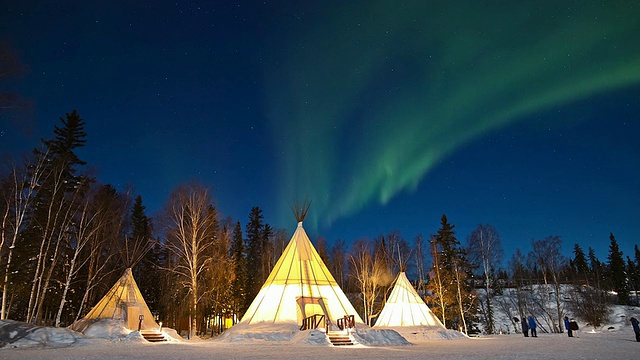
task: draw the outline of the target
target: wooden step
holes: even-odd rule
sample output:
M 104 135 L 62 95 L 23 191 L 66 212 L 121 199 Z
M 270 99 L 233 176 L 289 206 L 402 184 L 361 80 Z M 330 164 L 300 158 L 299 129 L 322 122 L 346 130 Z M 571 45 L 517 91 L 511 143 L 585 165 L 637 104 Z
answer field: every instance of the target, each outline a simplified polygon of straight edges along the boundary
M 168 341 L 168 340 L 162 333 L 158 332 L 142 332 L 141 334 L 147 341 L 152 342 L 161 342 Z
M 328 337 L 331 343 L 335 346 L 343 346 L 354 345 L 353 341 L 351 339 L 348 334 L 328 334 Z

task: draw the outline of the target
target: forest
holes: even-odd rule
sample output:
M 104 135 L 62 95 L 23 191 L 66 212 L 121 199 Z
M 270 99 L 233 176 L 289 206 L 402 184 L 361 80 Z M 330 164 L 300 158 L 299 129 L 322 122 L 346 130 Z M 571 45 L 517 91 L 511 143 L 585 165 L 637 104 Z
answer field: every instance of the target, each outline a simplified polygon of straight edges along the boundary
M 148 216 L 142 197 L 132 191 L 101 183 L 86 170 L 87 164 L 77 156 L 77 149 L 87 146 L 84 119 L 74 110 L 59 119 L 50 138 L 42 140 L 28 157 L 7 159 L 0 169 L 0 274 L 1 300 L 0 319 L 11 319 L 47 326 L 64 327 L 83 317 L 128 268 L 132 268 L 135 279 L 152 313 L 167 326 L 196 335 L 214 335 L 224 330 L 224 319 L 239 321 L 269 274 L 290 238 L 288 230 L 270 227 L 258 205 L 248 210 L 248 219 L 232 219 L 215 207 L 215 196 L 207 186 L 196 181 L 183 184 L 173 189 L 163 209 L 153 217 Z M 462 240 L 457 237 L 454 224 L 443 214 L 439 229 L 433 234 L 406 239 L 397 231 L 359 240 L 351 244 L 339 239 L 312 238 L 315 247 L 337 282 L 365 321 L 371 325 L 380 311 L 398 273 L 404 271 L 430 307 L 446 327 L 468 332 L 472 323 L 480 323 L 487 334 L 495 332 L 493 314 L 495 307 L 516 308 L 518 315 L 535 314 L 549 331 L 562 332 L 564 311 L 568 311 L 595 326 L 604 322 L 610 304 L 637 304 L 640 285 L 640 250 L 636 244 L 632 256 L 623 255 L 613 234 L 609 235 L 610 246 L 607 259 L 599 260 L 592 248 L 583 249 L 582 244 L 568 244 L 572 249 L 571 256 L 564 256 L 561 237 L 555 234 L 531 242 L 531 250 L 525 253 L 519 249 L 509 256 L 504 254 L 498 230 L 490 224 L 480 224 Z M 494 300 L 495 294 L 510 294 L 511 304 Z M 570 310 L 562 307 L 560 293 L 570 297 Z

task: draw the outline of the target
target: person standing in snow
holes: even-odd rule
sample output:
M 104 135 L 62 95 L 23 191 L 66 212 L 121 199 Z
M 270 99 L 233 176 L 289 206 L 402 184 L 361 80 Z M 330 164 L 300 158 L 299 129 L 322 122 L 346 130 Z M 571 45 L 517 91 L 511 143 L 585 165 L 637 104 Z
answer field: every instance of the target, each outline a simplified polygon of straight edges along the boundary
M 535 319 L 532 317 L 534 316 L 529 316 L 528 319 L 528 325 L 531 332 L 531 336 L 533 337 L 537 337 L 536 324 Z
M 528 333 L 529 329 L 527 323 L 527 321 L 525 317 L 522 317 L 521 323 L 522 329 L 522 331 L 524 335 L 524 337 L 528 337 Z
M 579 329 L 579 327 L 575 319 L 571 318 L 569 321 L 569 327 L 572 333 L 572 335 L 578 331 Z
M 638 342 L 640 342 L 640 328 L 638 320 L 634 317 L 633 316 L 630 320 L 634 330 L 637 343 Z
M 573 337 L 572 330 L 570 324 L 569 318 L 566 315 L 564 318 L 564 323 L 565 329 L 566 329 L 568 333 L 568 337 Z

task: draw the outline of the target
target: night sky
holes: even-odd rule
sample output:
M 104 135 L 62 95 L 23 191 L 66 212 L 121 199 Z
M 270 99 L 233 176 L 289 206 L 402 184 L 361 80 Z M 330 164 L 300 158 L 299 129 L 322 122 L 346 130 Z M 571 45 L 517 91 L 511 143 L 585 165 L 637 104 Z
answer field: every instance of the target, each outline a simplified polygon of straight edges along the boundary
M 517 246 L 528 252 L 532 240 L 560 234 L 565 254 L 570 256 L 574 243 L 593 247 L 602 261 L 608 254 L 609 232 L 614 232 L 624 254 L 633 256 L 633 247 L 640 239 L 640 3 L 636 1 L 346 1 L 265 2 L 253 1 L 165 2 L 19 1 L 6 1 L 0 12 L 0 39 L 17 51 L 29 71 L 19 78 L 0 78 L 0 90 L 14 90 L 34 104 L 28 115 L 3 112 L 0 119 L 0 153 L 16 156 L 37 147 L 40 138 L 51 138 L 60 117 L 76 108 L 86 123 L 87 145 L 78 152 L 100 181 L 122 190 L 131 184 L 154 216 L 177 185 L 194 179 L 210 186 L 220 212 L 245 224 L 252 205 L 263 208 L 266 222 L 293 232 L 296 223 L 288 205 L 305 196 L 313 202 L 305 227 L 311 238 L 355 240 L 399 230 L 408 241 L 437 232 L 443 212 L 456 227 L 461 242 L 479 222 L 493 224 L 500 233 L 508 258 Z

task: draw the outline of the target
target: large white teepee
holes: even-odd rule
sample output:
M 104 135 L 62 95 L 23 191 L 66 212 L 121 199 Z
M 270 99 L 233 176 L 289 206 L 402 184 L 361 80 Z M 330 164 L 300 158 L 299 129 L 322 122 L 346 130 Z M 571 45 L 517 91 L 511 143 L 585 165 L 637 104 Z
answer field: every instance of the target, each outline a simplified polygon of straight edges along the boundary
M 378 317 L 374 327 L 398 327 L 407 326 L 433 327 L 445 329 L 440 321 L 429 308 L 422 299 L 408 280 L 404 272 L 401 272 L 398 276 L 393 289 L 383 309 Z
M 155 321 L 133 277 L 131 268 L 127 268 L 122 276 L 116 283 L 107 293 L 92 309 L 84 318 L 71 325 L 71 329 L 81 332 L 85 330 L 94 322 L 101 319 L 111 319 L 124 321 L 124 326 L 131 330 L 138 330 L 139 325 L 142 330 L 159 330 L 159 326 Z M 140 316 L 142 316 L 142 322 L 140 325 Z
M 296 230 L 287 246 L 256 297 L 241 320 L 241 324 L 257 324 L 294 323 L 301 324 L 304 319 L 313 315 L 323 315 L 332 324 L 336 324 L 336 320 L 342 318 L 346 315 L 353 315 L 356 323 L 363 323 L 361 319 L 329 271 L 310 241 L 300 221 Z

